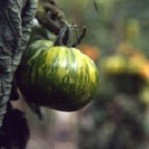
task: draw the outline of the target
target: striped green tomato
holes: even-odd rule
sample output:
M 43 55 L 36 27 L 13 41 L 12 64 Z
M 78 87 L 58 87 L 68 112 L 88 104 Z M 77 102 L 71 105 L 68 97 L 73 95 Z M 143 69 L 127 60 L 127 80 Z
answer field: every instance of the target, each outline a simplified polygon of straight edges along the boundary
M 22 61 L 26 62 L 25 64 L 21 64 L 18 72 L 19 76 L 19 82 L 20 88 L 23 93 L 26 97 L 29 102 L 33 102 L 40 105 L 49 107 L 53 108 L 57 110 L 66 111 L 73 111 L 78 110 L 90 102 L 94 98 L 97 88 L 99 79 L 98 72 L 96 66 L 92 60 L 88 57 L 75 48 L 66 47 L 62 46 L 54 46 L 44 50 L 39 50 L 38 54 L 30 57 L 26 57 L 27 59 Z M 23 67 L 26 66 L 26 69 Z

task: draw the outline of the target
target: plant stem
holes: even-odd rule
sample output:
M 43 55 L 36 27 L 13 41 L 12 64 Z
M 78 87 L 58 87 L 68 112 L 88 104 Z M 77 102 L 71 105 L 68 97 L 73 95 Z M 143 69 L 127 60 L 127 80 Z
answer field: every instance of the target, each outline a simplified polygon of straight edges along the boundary
M 11 91 L 14 74 L 20 62 L 23 52 L 25 49 L 27 43 L 30 36 L 32 20 L 34 18 L 36 11 L 36 4 L 37 4 L 36 0 L 28 0 L 19 2 L 16 0 L 0 0 L 0 126 L 2 125 L 3 119 L 6 112 L 7 107 L 7 103 L 8 103 Z

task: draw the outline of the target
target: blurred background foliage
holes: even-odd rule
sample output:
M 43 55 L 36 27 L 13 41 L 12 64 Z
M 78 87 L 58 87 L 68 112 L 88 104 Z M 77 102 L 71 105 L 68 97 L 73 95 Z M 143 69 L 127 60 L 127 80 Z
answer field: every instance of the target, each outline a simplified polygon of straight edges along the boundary
M 98 8 L 97 12 L 92 0 L 78 0 L 72 1 L 60 0 L 56 0 L 56 2 L 66 19 L 71 24 L 76 24 L 81 28 L 85 25 L 87 28 L 87 33 L 81 44 L 78 47 L 79 49 L 94 60 L 99 70 L 100 78 L 99 89 L 95 100 L 88 106 L 77 112 L 77 126 L 71 129 L 76 129 L 77 135 L 74 142 L 76 143 L 77 149 L 148 149 L 149 145 L 148 141 L 149 137 L 149 59 L 149 46 L 148 42 L 149 36 L 149 0 L 96 0 L 96 4 Z M 43 24 L 41 34 L 39 31 L 38 27 L 34 25 L 32 33 L 36 33 L 36 39 L 42 38 L 51 39 L 55 38 L 53 31 L 45 29 Z M 39 5 L 38 11 L 41 12 L 41 5 Z M 56 119 L 54 125 L 56 126 Z
M 65 0 L 57 1 L 68 18 L 69 22 L 76 23 L 81 26 L 86 25 L 87 27 L 87 34 L 79 48 L 84 50 L 88 48 L 83 44 L 90 46 L 90 53 L 96 55 L 96 57 L 92 57 L 95 61 L 99 69 L 100 79 L 99 91 L 94 102 L 91 106 L 79 114 L 80 121 L 79 122 L 80 126 L 79 148 L 88 149 L 137 149 L 148 149 L 149 127 L 148 119 L 149 120 L 148 112 L 149 98 L 149 60 L 148 62 L 149 54 L 149 46 L 148 42 L 149 36 L 149 4 L 148 0 L 141 0 L 143 1 L 135 0 L 132 1 L 128 0 L 96 0 L 99 12 L 96 11 L 94 7 L 93 1 L 88 0 L 82 1 L 78 0 L 68 2 L 68 5 L 65 4 Z M 94 125 L 88 126 L 89 122 L 83 123 L 83 118 L 89 121 L 94 121 Z M 98 49 L 98 54 L 94 49 Z M 91 55 L 87 53 L 89 57 Z
M 108 54 L 112 52 L 119 43 L 126 41 L 130 42 L 136 47 L 140 49 L 140 47 L 143 52 L 149 56 L 148 47 L 148 41 L 149 21 L 148 17 L 149 11 L 149 5 L 148 0 L 141 0 L 143 1 L 135 0 L 131 1 L 127 0 L 96 0 L 99 11 L 99 13 L 95 11 L 94 4 L 93 6 L 93 1 L 90 0 L 80 1 L 79 0 L 67 2 L 67 6 L 65 0 L 60 0 L 62 1 L 56 0 L 59 4 L 61 9 L 64 10 L 65 14 L 70 21 L 73 22 L 85 25 L 87 26 L 88 30 L 87 37 L 86 35 L 85 41 L 91 44 L 99 46 L 99 47 L 104 50 L 100 51 L 104 54 Z

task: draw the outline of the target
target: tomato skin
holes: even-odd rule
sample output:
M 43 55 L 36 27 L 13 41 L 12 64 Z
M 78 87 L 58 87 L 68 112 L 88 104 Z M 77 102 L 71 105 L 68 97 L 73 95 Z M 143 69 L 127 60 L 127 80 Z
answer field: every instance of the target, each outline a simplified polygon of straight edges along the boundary
M 97 90 L 99 79 L 98 71 L 93 61 L 89 57 L 85 55 L 77 49 L 63 46 L 50 46 L 48 47 L 44 47 L 42 51 L 41 47 L 31 56 L 24 56 L 25 59 L 20 66 L 18 73 L 20 77 L 19 84 L 20 88 L 22 92 L 29 102 L 33 102 L 40 105 L 49 107 L 57 110 L 66 111 L 72 111 L 79 110 L 91 101 L 92 101 L 94 97 Z M 33 50 L 29 48 L 28 50 Z

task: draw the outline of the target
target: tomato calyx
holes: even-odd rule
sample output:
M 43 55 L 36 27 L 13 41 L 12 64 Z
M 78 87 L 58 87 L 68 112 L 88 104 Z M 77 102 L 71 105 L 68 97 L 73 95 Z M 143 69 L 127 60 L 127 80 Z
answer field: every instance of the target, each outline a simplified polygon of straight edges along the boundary
M 83 28 L 83 29 L 82 33 L 80 35 L 77 40 L 73 45 L 72 43 L 72 47 L 75 47 L 80 44 L 84 37 L 85 37 L 87 29 L 85 25 Z
M 68 24 L 68 22 L 64 20 L 64 24 L 59 31 L 57 38 L 54 44 L 54 46 L 64 46 L 71 47 L 75 47 L 80 44 L 84 37 L 85 37 L 87 29 L 86 30 L 86 26 L 84 26 L 82 31 L 80 35 L 78 33 L 78 26 L 74 25 L 72 25 Z M 75 36 L 76 41 L 71 41 L 71 39 Z

